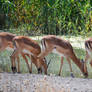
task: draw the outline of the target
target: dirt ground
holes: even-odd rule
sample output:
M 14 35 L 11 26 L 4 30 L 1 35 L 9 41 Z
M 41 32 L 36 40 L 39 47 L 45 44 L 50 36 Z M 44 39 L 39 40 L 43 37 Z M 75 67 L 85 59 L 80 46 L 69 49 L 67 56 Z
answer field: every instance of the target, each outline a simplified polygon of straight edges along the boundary
M 44 75 L 28 74 L 14 74 L 4 73 L 0 73 L 0 92 L 92 92 L 92 79 L 88 79 L 76 78 L 69 78 L 71 77 L 64 78 L 57 76 L 52 75 L 48 76 Z

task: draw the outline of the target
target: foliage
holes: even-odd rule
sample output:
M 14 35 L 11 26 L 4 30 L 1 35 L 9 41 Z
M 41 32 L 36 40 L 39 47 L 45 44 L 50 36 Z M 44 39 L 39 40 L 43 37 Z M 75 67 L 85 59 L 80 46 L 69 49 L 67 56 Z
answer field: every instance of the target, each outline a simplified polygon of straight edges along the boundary
M 22 31 L 23 29 L 24 35 L 26 32 L 29 35 L 35 35 L 36 31 L 39 35 L 39 33 L 50 34 L 70 34 L 85 34 L 91 31 L 92 29 L 92 5 L 91 0 L 1 0 L 1 3 L 0 8 L 3 8 L 0 11 L 4 11 L 2 12 L 7 15 L 9 28 L 20 28 L 20 26 L 23 27 Z M 37 31 L 40 30 L 40 32 Z

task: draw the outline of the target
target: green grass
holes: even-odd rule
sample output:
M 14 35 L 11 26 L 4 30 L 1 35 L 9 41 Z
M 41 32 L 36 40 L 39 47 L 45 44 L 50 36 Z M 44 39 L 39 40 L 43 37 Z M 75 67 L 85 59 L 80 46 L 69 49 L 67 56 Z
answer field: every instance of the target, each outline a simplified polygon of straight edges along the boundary
M 50 54 L 46 57 L 46 58 L 48 62 L 51 58 L 51 62 L 48 69 L 48 74 L 53 74 L 58 75 L 59 70 L 60 66 L 60 62 L 61 60 L 60 56 L 52 53 Z M 71 42 L 74 49 L 74 51 L 76 54 L 78 58 L 83 59 L 85 58 L 85 50 L 83 44 L 85 43 L 83 41 L 85 40 L 81 38 L 81 41 L 79 38 L 79 42 L 77 38 L 76 38 L 74 39 L 74 37 L 72 41 L 71 38 L 66 37 L 65 39 L 67 39 Z M 5 52 L 1 52 L 0 55 L 0 72 L 11 72 L 11 66 L 10 57 L 9 57 L 11 54 L 11 52 L 7 51 L 3 51 Z M 62 72 L 61 76 L 66 77 L 70 77 L 70 70 L 68 62 L 67 63 L 66 59 L 64 59 L 64 63 L 63 65 Z M 76 77 L 84 77 L 80 75 L 82 74 L 81 73 L 78 67 L 71 61 L 72 63 L 73 72 Z M 21 72 L 24 73 L 28 73 L 28 70 L 25 62 L 22 57 L 20 57 L 21 65 L 20 63 L 21 67 Z M 88 66 L 89 78 L 92 78 L 92 69 L 90 65 L 89 66 L 89 62 L 88 61 L 87 66 Z M 33 72 L 34 74 L 37 73 L 36 67 L 33 65 L 32 69 L 33 67 Z M 31 62 L 31 60 L 28 61 Z M 80 48 L 79 46 L 80 43 Z M 75 40 L 76 39 L 76 42 Z M 82 47 L 83 46 L 83 49 Z

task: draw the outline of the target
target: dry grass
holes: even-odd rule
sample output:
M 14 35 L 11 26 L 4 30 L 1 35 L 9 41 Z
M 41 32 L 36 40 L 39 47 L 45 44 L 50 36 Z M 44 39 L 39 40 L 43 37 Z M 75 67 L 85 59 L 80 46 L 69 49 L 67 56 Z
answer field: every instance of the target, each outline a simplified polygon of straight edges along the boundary
M 69 87 L 67 90 L 63 87 L 60 88 L 56 87 L 57 86 L 53 83 L 51 83 L 47 80 L 47 76 L 44 76 L 44 78 L 40 80 L 39 81 L 36 86 L 36 88 L 35 92 L 70 92 L 70 91 Z
M 2 73 L 0 75 L 0 92 L 91 92 L 92 90 L 91 83 L 92 85 L 92 79 L 88 79 L 76 78 L 65 78 L 57 77 L 52 75 L 52 76 L 37 75 L 23 74 L 14 74 L 16 75 L 5 73 L 6 74 Z
M 4 84 L 2 89 L 4 90 L 0 90 L 0 92 L 70 92 L 70 90 L 68 87 L 67 89 L 63 87 L 59 87 L 59 85 L 55 85 L 57 84 L 53 83 L 53 80 L 52 82 L 47 79 L 49 77 L 45 76 L 44 77 L 44 78 L 39 80 L 35 85 L 34 91 L 30 91 L 33 89 L 31 88 L 30 87 L 31 83 L 28 79 L 20 80 L 19 82 L 17 81 L 13 83 L 13 79 L 10 84 L 10 80 L 6 80 L 5 85 Z M 12 84 L 14 85 L 9 85 Z

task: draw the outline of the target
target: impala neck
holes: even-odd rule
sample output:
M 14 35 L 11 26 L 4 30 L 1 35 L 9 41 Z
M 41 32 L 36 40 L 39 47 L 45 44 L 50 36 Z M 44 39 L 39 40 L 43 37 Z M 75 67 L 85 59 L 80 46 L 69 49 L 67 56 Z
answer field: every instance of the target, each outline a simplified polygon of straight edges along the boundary
M 76 55 L 74 53 L 71 57 L 71 58 L 76 65 L 78 66 L 82 73 L 84 73 L 83 63 L 79 60 L 81 59 L 78 59 Z

